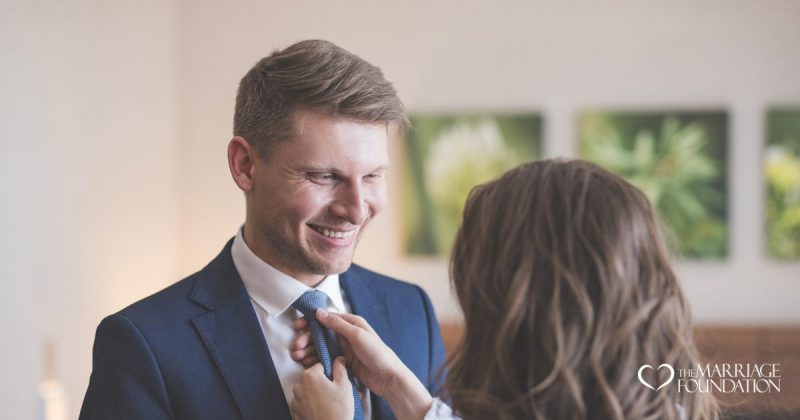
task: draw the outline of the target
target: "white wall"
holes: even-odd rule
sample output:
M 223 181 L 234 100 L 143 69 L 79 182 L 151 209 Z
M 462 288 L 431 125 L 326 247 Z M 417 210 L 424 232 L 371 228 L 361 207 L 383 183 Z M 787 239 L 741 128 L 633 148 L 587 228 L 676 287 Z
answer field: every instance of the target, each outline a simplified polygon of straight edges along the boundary
M 724 107 L 731 112 L 731 257 L 724 262 L 682 263 L 679 268 L 699 321 L 721 323 L 799 323 L 800 313 L 794 301 L 800 294 L 800 264 L 771 263 L 763 255 L 760 161 L 764 107 L 774 103 L 800 103 L 800 3 L 789 1 L 684 1 L 662 2 L 601 1 L 517 2 L 495 5 L 455 1 L 362 2 L 236 1 L 57 2 L 53 1 L 0 2 L 0 232 L 0 283 L 7 301 L 0 311 L 0 403 L 4 418 L 34 418 L 34 386 L 42 375 L 41 352 L 48 336 L 58 342 L 58 374 L 67 386 L 75 418 L 88 380 L 93 333 L 99 319 L 203 266 L 224 244 L 244 218 L 243 199 L 230 179 L 225 158 L 237 81 L 255 61 L 274 50 L 306 38 L 328 38 L 382 67 L 412 111 L 467 109 L 540 110 L 544 115 L 548 156 L 574 156 L 576 113 L 594 107 Z M 459 318 L 450 296 L 444 260 L 406 260 L 399 253 L 399 215 L 393 206 L 375 221 L 362 243 L 356 260 L 370 267 L 423 285 L 431 294 L 442 319 Z M 400 199 L 395 172 L 394 201 Z
M 118 3 L 99 1 L 57 2 L 27 1 L 0 4 L 0 211 L 0 284 L 4 301 L 0 313 L 0 417 L 7 419 L 36 419 L 35 387 L 42 378 L 45 341 L 52 339 L 57 346 L 57 374 L 67 388 L 72 418 L 76 418 L 88 382 L 94 329 L 102 317 L 155 290 L 176 277 L 176 145 L 173 6 L 157 1 Z
M 501 6 L 480 2 L 336 2 L 325 5 L 309 2 L 240 2 L 236 8 L 214 2 L 183 1 L 179 17 L 180 134 L 181 150 L 191 151 L 191 159 L 182 159 L 179 183 L 182 195 L 180 269 L 188 273 L 212 257 L 243 218 L 243 201 L 229 179 L 224 157 L 224 144 L 230 136 L 233 103 L 237 81 L 258 58 L 301 39 L 318 37 L 331 40 L 382 67 L 411 111 L 467 109 L 540 110 L 544 115 L 548 156 L 575 156 L 575 117 L 581 109 L 600 107 L 728 109 L 730 118 L 730 258 L 720 262 L 680 263 L 679 270 L 699 321 L 709 323 L 798 323 L 800 316 L 795 301 L 800 294 L 800 263 L 775 263 L 764 258 L 760 155 L 763 142 L 765 107 L 772 104 L 800 103 L 800 3 L 789 1 L 576 2 L 509 2 Z M 400 215 L 391 207 L 371 226 L 360 246 L 357 262 L 423 285 L 431 294 L 442 319 L 457 319 L 459 314 L 450 296 L 445 262 L 441 260 L 407 260 L 400 256 L 398 239 Z M 399 189 L 395 187 L 394 200 L 400 200 Z

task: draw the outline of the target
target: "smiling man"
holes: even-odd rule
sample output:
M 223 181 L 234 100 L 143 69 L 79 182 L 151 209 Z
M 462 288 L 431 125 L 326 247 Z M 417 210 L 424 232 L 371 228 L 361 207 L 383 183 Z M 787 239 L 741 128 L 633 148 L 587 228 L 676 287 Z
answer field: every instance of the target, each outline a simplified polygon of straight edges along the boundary
M 289 349 L 298 337 L 294 325 L 312 295 L 315 305 L 334 311 L 355 313 L 365 318 L 433 393 L 444 356 L 439 328 L 428 297 L 419 287 L 374 273 L 352 263 L 353 254 L 364 230 L 385 205 L 389 138 L 405 129 L 409 122 L 393 87 L 375 66 L 327 41 L 302 41 L 259 61 L 240 81 L 234 119 L 234 136 L 228 145 L 228 161 L 233 180 L 244 193 L 246 205 L 245 223 L 214 260 L 199 272 L 103 320 L 96 333 L 92 373 L 80 419 L 291 419 L 289 406 L 303 370 L 304 349 Z M 363 418 L 386 419 L 394 417 L 384 400 L 364 389 L 353 394 Z
M 262 154 L 252 149 L 245 137 L 235 136 L 229 146 L 229 160 L 234 179 L 240 188 L 246 192 L 247 218 L 244 228 L 244 239 L 256 255 L 277 269 L 312 288 L 326 275 L 344 272 L 350 266 L 357 242 L 367 224 L 382 208 L 386 200 L 385 173 L 388 165 L 387 126 L 382 123 L 369 123 L 325 114 L 318 111 L 298 109 L 293 116 L 295 137 Z

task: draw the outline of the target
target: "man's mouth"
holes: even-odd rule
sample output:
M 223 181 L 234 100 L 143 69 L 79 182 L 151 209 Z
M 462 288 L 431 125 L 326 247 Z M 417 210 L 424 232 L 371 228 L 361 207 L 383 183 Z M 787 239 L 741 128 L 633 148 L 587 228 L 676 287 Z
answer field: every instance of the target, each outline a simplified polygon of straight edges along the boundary
M 318 226 L 309 224 L 307 225 L 317 232 L 327 237 L 341 239 L 352 237 L 358 231 L 358 227 L 350 230 L 344 230 L 326 227 Z

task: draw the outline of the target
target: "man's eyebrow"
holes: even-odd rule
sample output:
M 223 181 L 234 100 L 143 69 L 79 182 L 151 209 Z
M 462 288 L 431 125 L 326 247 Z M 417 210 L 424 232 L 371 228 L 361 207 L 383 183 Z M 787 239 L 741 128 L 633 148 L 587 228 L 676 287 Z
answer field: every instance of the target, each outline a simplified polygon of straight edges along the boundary
M 320 166 L 310 165 L 304 165 L 293 168 L 294 171 L 299 172 L 323 172 L 340 173 L 341 171 L 334 167 L 321 165 Z M 383 164 L 370 171 L 369 173 L 384 171 L 388 170 L 389 164 Z
M 329 166 L 321 165 L 318 166 L 305 164 L 305 165 L 294 167 L 294 171 L 301 172 L 337 172 L 335 168 Z

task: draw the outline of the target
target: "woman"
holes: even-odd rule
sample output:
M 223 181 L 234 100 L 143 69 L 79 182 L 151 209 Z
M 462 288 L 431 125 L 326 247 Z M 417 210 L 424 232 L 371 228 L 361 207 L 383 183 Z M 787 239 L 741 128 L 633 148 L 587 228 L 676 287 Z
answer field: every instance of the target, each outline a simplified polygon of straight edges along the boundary
M 574 160 L 546 160 L 521 165 L 493 181 L 476 188 L 470 194 L 451 257 L 451 281 L 464 314 L 465 330 L 463 342 L 449 361 L 444 393 L 458 417 L 446 412 L 448 407 L 431 397 L 362 319 L 351 315 L 321 315 L 321 322 L 338 333 L 353 373 L 373 392 L 385 397 L 399 418 L 536 419 L 718 419 L 716 404 L 708 393 L 680 393 L 674 384 L 656 392 L 640 383 L 636 375 L 641 365 L 657 366 L 665 362 L 677 370 L 697 367 L 698 357 L 693 345 L 690 310 L 672 269 L 656 216 L 644 194 L 619 177 L 591 163 Z M 293 408 L 300 418 L 347 418 L 347 384 L 320 380 L 320 368 L 310 368 L 297 388 Z M 333 408 L 337 400 L 345 405 Z

